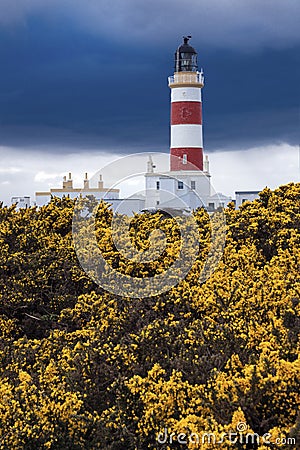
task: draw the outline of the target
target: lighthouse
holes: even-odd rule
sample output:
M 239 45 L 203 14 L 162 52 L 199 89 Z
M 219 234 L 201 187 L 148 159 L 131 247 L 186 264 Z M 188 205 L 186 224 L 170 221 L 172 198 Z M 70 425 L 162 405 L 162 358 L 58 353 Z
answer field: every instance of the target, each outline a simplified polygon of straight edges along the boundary
M 189 43 L 191 36 L 183 37 L 183 42 L 177 49 L 175 53 L 175 70 L 174 75 L 169 77 L 168 82 L 171 92 L 171 111 L 170 162 L 170 170 L 172 171 L 185 170 L 183 171 L 196 170 L 203 171 L 203 145 L 202 122 L 202 100 L 201 91 L 204 85 L 204 80 L 203 71 L 198 71 L 197 52 Z
M 159 208 L 163 209 L 174 208 L 182 209 L 184 205 L 192 210 L 198 207 L 210 205 L 211 189 L 208 156 L 203 157 L 202 112 L 202 98 L 201 94 L 204 83 L 203 70 L 198 71 L 197 52 L 189 43 L 191 36 L 186 36 L 175 52 L 175 70 L 173 75 L 167 78 L 171 93 L 170 138 L 170 160 L 168 172 L 158 173 L 152 169 L 152 159 L 148 164 L 148 169 L 146 175 L 146 207 Z

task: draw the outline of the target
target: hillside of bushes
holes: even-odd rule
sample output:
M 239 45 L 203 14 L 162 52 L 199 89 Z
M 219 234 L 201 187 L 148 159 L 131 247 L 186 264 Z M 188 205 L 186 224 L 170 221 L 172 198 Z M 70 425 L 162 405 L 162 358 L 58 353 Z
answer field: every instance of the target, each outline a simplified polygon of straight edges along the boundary
M 291 183 L 275 190 L 263 189 L 258 200 L 244 203 L 237 211 L 232 204 L 226 210 L 226 243 L 221 261 L 209 279 L 203 282 L 198 277 L 210 247 L 210 223 L 208 214 L 202 208 L 194 213 L 198 229 L 198 257 L 189 274 L 173 288 L 158 295 L 139 298 L 122 297 L 107 292 L 85 273 L 78 262 L 72 237 L 73 200 L 53 198 L 45 207 L 21 209 L 0 206 L 0 449 L 104 450 L 187 449 L 255 449 L 300 448 L 299 383 L 300 279 L 300 184 Z M 111 238 L 112 213 L 107 204 L 101 203 L 97 211 L 96 232 L 98 243 L 110 265 L 121 272 L 144 278 L 164 270 L 176 260 L 181 239 L 176 220 L 158 213 L 135 215 L 130 222 L 129 238 L 139 250 L 145 250 L 149 244 L 149 230 L 162 229 L 166 232 L 167 246 L 162 256 L 153 262 L 134 264 L 118 251 Z M 223 437 L 237 430 L 239 439 L 232 445 Z M 248 433 L 256 436 L 250 444 L 241 439 Z M 212 434 L 210 442 L 200 440 L 206 432 Z

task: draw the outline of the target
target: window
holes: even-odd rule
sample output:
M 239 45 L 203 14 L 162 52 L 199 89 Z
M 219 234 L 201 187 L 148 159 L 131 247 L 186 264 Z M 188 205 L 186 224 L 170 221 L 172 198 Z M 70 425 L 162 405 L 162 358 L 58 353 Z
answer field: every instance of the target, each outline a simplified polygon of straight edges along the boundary
M 215 204 L 213 203 L 208 203 L 208 206 L 210 210 L 214 210 L 215 208 Z
M 178 181 L 178 189 L 182 189 L 185 187 L 183 185 L 183 181 Z
M 160 182 L 158 181 L 156 181 L 156 189 L 159 190 L 160 188 Z
M 182 161 L 183 164 L 187 164 L 187 154 L 183 154 Z
M 156 202 L 157 205 L 160 205 L 158 204 L 160 203 L 158 199 Z
M 196 189 L 196 182 L 192 180 L 191 183 L 191 189 L 194 190 Z

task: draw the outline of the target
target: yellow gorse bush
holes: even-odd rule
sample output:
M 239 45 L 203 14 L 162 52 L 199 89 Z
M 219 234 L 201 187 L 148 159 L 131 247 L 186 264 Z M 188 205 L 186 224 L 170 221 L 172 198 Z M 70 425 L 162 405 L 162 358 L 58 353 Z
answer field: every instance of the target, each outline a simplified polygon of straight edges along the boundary
M 194 213 L 198 229 L 199 254 L 190 272 L 179 284 L 163 294 L 152 297 L 132 299 L 114 296 L 104 291 L 87 276 L 78 263 L 72 239 L 73 200 L 53 198 L 47 206 L 17 210 L 13 207 L 0 207 L 0 450 L 69 449 L 135 450 L 185 448 L 228 449 L 228 443 L 188 442 L 182 446 L 175 438 L 180 435 L 213 433 L 216 442 L 242 424 L 259 438 L 270 433 L 272 444 L 254 443 L 256 449 L 279 448 L 276 439 L 295 439 L 294 447 L 281 445 L 280 448 L 298 448 L 300 428 L 299 408 L 300 256 L 300 185 L 292 183 L 272 191 L 266 188 L 254 202 L 247 202 L 237 211 L 231 204 L 226 210 L 226 245 L 220 262 L 211 277 L 204 282 L 198 280 L 209 250 L 211 229 L 208 215 L 202 208 Z M 177 259 L 181 244 L 180 232 L 175 219 L 157 214 L 141 214 L 128 219 L 129 232 L 120 221 L 120 239 L 126 251 L 122 255 L 113 243 L 111 225 L 112 211 L 103 201 L 97 209 L 95 231 L 98 244 L 110 265 L 122 273 L 142 278 L 163 272 Z M 154 261 L 128 260 L 132 245 L 139 251 L 148 251 L 149 235 L 154 230 L 164 230 L 166 242 L 164 250 Z M 174 441 L 160 444 L 156 437 L 162 432 L 174 434 Z M 86 208 L 94 209 L 94 202 L 82 199 Z M 239 441 L 234 448 L 250 448 Z

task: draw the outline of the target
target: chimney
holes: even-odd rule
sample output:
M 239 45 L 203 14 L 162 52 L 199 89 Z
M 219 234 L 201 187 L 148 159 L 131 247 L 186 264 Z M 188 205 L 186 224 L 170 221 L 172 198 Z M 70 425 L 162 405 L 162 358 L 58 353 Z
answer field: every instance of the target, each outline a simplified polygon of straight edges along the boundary
M 69 179 L 67 180 L 65 175 L 63 178 L 63 189 L 69 190 L 67 189 L 73 189 L 73 184 L 72 175 L 73 174 L 69 173 Z
M 101 174 L 99 175 L 98 188 L 99 190 L 103 190 L 103 183 L 102 176 Z
M 85 173 L 84 184 L 84 189 L 89 190 L 89 184 L 88 175 L 89 174 Z
M 154 172 L 154 168 L 156 167 L 153 163 L 152 157 L 150 154 L 149 157 L 147 164 L 147 171 L 148 173 L 152 173 Z
M 204 166 L 204 171 L 208 173 L 209 173 L 209 162 L 208 155 L 205 155 Z

